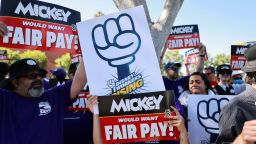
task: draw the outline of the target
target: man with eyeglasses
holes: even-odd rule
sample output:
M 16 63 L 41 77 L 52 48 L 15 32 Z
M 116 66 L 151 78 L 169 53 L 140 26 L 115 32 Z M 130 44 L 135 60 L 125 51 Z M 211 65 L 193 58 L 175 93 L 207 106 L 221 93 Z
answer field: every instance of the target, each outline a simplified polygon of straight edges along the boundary
M 80 64 L 73 80 L 61 85 L 45 91 L 44 89 L 42 80 L 47 75 L 47 71 L 39 67 L 36 61 L 32 59 L 23 59 L 15 62 L 10 66 L 9 73 L 8 89 L 0 89 L 0 144 L 8 144 L 63 144 L 63 127 L 64 111 L 72 102 L 83 88 L 87 80 L 85 74 L 84 65 L 82 61 Z
M 207 77 L 211 84 L 212 88 L 214 88 L 217 84 L 216 78 L 215 75 L 215 68 L 213 66 L 209 66 L 204 68 L 204 72 L 207 76 Z
M 256 143 L 256 44 L 245 51 L 245 56 L 247 59 L 247 63 L 242 69 L 252 81 L 251 85 L 246 84 L 246 90 L 231 100 L 231 102 L 225 106 L 223 108 L 220 115 L 220 124 L 219 122 L 220 130 L 220 134 L 216 142 L 216 144 L 222 144 L 222 142 L 233 142 L 233 144 L 252 144 Z

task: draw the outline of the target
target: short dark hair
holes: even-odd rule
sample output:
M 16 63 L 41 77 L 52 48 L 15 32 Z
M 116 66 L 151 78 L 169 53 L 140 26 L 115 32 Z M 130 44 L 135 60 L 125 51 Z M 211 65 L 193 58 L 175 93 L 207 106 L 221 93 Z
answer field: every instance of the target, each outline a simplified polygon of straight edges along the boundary
M 206 91 L 208 94 L 208 90 L 210 90 L 214 92 L 214 91 L 209 80 L 208 79 L 206 74 L 199 72 L 194 72 L 189 76 L 191 77 L 192 76 L 200 76 L 204 82 L 206 86 Z M 184 91 L 188 91 L 187 90 L 189 91 L 189 82 L 190 78 L 189 78 L 185 84 L 184 87 Z
M 215 68 L 212 66 L 208 66 L 203 69 L 205 70 L 211 70 L 211 72 L 215 74 Z

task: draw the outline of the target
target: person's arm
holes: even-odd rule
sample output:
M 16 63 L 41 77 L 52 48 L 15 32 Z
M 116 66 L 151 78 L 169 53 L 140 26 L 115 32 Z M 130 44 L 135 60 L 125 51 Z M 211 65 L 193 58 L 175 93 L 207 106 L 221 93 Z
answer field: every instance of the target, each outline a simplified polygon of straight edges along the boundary
M 2 37 L 6 35 L 7 35 L 8 31 L 7 27 L 4 23 L 0 22 L 0 36 L 2 36 Z
M 233 143 L 234 144 L 254 144 L 255 141 L 256 143 L 256 120 L 252 120 L 250 121 L 246 121 L 244 124 L 242 132 L 235 140 Z
M 93 113 L 93 142 L 96 144 L 102 144 L 103 142 L 102 143 L 102 138 L 100 129 L 100 125 L 99 116 L 98 114 L 94 114 L 94 110 L 93 109 L 94 105 L 98 104 L 98 100 L 97 96 L 90 95 L 86 96 L 88 97 L 88 102 L 90 111 Z
M 174 126 L 178 128 L 180 135 L 180 144 L 189 144 L 188 133 L 185 126 L 184 122 L 184 118 L 181 115 L 177 109 L 171 106 L 171 109 L 175 111 L 176 115 L 177 116 L 171 116 L 171 120 L 169 122 L 168 120 L 168 125 L 170 126 Z
M 196 72 L 203 72 L 204 64 L 204 60 L 206 52 L 206 48 L 205 45 L 201 44 L 199 50 L 199 59 L 198 63 L 196 67 Z
M 184 76 L 189 76 L 190 75 L 189 66 L 189 65 L 185 60 L 184 65 L 185 65 L 186 75 Z
M 84 63 L 82 59 L 78 67 L 74 77 L 73 80 L 71 87 L 70 94 L 72 101 L 79 93 L 84 88 L 84 84 L 85 85 L 87 81 L 86 74 L 84 66 Z

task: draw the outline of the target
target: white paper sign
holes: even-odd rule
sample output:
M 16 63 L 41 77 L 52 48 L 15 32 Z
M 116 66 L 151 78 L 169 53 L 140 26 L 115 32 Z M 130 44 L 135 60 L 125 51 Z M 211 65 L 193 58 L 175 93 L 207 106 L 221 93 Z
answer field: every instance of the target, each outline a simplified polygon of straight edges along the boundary
M 161 91 L 165 90 L 158 62 L 146 18 L 143 7 L 139 6 L 110 15 L 100 17 L 90 20 L 78 23 L 77 25 L 80 43 L 81 45 L 86 72 L 91 94 L 99 95 L 99 96 L 115 94 L 141 93 L 150 92 Z
M 188 123 L 189 139 L 190 143 L 195 144 L 209 144 L 214 143 L 219 133 L 219 124 L 218 126 L 220 112 L 222 107 L 228 103 L 230 99 L 234 98 L 236 96 L 218 95 L 189 95 L 188 98 L 188 117 L 189 121 Z

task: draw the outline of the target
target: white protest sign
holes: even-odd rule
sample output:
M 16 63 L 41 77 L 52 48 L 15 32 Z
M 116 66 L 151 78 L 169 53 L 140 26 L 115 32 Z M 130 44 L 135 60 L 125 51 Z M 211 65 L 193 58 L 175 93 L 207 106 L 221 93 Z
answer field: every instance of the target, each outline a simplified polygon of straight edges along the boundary
M 188 125 L 189 135 L 189 139 L 190 143 L 195 144 L 207 144 L 214 143 L 219 133 L 219 124 L 218 126 L 220 112 L 222 107 L 228 103 L 230 99 L 234 98 L 234 96 L 220 95 L 189 95 L 188 98 L 188 117 L 189 121 Z
M 103 96 L 104 95 L 116 95 L 142 93 L 160 91 L 164 91 L 165 89 L 160 71 L 159 64 L 156 55 L 151 36 L 146 18 L 143 7 L 139 6 L 113 14 L 100 17 L 90 20 L 78 23 L 77 25 L 80 43 L 81 45 L 86 72 L 91 94 Z

